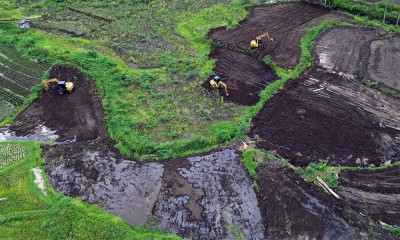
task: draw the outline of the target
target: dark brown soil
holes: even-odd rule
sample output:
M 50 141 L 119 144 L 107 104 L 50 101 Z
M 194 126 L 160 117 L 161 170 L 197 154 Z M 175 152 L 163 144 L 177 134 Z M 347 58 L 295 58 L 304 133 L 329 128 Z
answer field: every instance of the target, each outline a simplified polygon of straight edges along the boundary
M 333 197 L 325 193 L 315 185 L 307 182 L 302 179 L 292 170 L 283 166 L 280 161 L 264 163 L 257 169 L 257 182 L 260 187 L 258 194 L 258 200 L 261 210 L 267 239 L 362 239 L 369 232 L 373 231 L 379 234 L 378 239 L 397 239 L 393 235 L 376 227 L 370 219 L 361 215 L 356 211 Z
M 340 186 L 337 192 L 343 197 L 346 204 L 366 215 L 371 216 L 376 221 L 381 221 L 387 224 L 400 226 L 400 167 L 397 166 L 386 169 L 378 170 L 344 171 L 340 173 Z
M 267 43 L 266 47 L 261 52 L 262 56 L 270 55 L 275 62 L 279 65 L 286 68 L 293 68 L 299 63 L 300 53 L 300 40 L 310 28 L 319 24 L 329 18 L 336 18 L 349 21 L 347 17 L 335 11 L 331 11 L 327 8 L 318 5 L 305 2 L 299 2 L 297 3 L 288 3 L 270 4 L 266 6 L 251 7 L 249 16 L 239 23 L 237 28 L 233 30 L 227 30 L 224 28 L 217 28 L 209 33 L 209 38 L 220 42 L 232 44 L 244 48 L 248 48 L 251 40 L 257 36 L 268 31 L 274 40 L 272 43 Z
M 70 81 L 74 83 L 75 87 L 72 93 L 60 96 L 57 91 L 56 84 L 51 85 L 50 90 L 41 92 L 38 98 L 21 113 L 15 120 L 9 129 L 16 131 L 17 135 L 28 135 L 33 129 L 39 125 L 44 125 L 52 130 L 56 130 L 56 134 L 59 135 L 58 142 L 63 142 L 67 140 L 80 141 L 93 140 L 106 135 L 106 131 L 103 118 L 103 111 L 100 99 L 97 92 L 97 87 L 94 82 L 78 70 L 64 66 L 53 67 L 50 73 L 50 78 L 57 78 L 64 81 Z
M 267 66 L 261 61 L 259 61 L 247 55 L 247 54 L 235 52 L 221 47 L 214 47 L 209 56 L 210 58 L 217 59 L 216 66 L 214 70 L 215 74 L 221 77 L 222 81 L 226 83 L 228 87 L 229 96 L 224 98 L 229 101 L 244 105 L 255 105 L 259 100 L 259 92 L 263 89 L 270 83 L 276 80 L 276 76 L 271 68 Z M 202 85 L 212 90 L 212 88 L 209 84 L 209 79 Z M 224 91 L 220 90 L 221 96 L 225 96 Z
M 383 32 L 379 29 L 373 28 L 337 27 L 324 31 L 318 38 L 318 42 L 315 48 L 316 63 L 329 71 L 343 73 L 360 80 L 368 79 L 372 82 L 377 82 L 394 89 L 400 90 L 400 54 L 400 37 L 391 33 Z
M 326 160 L 332 165 L 363 166 L 377 166 L 387 162 L 397 161 L 400 156 L 400 141 L 398 137 L 400 133 L 400 100 L 380 93 L 361 84 L 356 80 L 349 79 L 345 76 L 327 72 L 323 69 L 315 68 L 306 73 L 299 79 L 289 82 L 282 91 L 278 93 L 268 102 L 260 113 L 253 119 L 252 136 L 258 135 L 263 140 L 258 142 L 259 146 L 269 150 L 278 150 L 279 154 L 289 159 L 296 165 L 304 166 L 313 161 Z

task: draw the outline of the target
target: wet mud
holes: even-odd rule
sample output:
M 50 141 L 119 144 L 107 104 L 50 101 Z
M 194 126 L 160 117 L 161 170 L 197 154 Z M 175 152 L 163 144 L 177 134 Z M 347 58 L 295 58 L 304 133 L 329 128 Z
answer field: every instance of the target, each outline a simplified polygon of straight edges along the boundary
M 200 156 L 195 156 L 166 163 L 167 168 L 171 167 L 180 180 L 171 181 L 169 175 L 165 176 L 163 186 L 155 209 L 153 213 L 156 225 L 160 228 L 184 237 L 192 237 L 196 239 L 233 239 L 237 237 L 234 232 L 238 229 L 245 239 L 264 239 L 261 216 L 257 201 L 256 195 L 253 189 L 251 180 L 247 176 L 240 161 L 240 155 L 232 149 L 225 149 Z M 192 200 L 195 206 L 190 205 Z
M 368 80 L 382 84 L 393 89 L 400 90 L 400 37 L 389 33 L 383 32 L 378 29 L 368 28 L 341 27 L 339 28 L 333 28 L 326 31 L 319 37 L 317 46 L 315 52 L 318 58 L 317 63 L 329 71 L 345 74 L 360 80 Z
M 377 239 L 396 239 L 395 236 L 385 231 L 380 230 L 368 216 L 363 216 L 356 210 L 341 201 L 336 199 L 324 192 L 314 184 L 306 182 L 296 174 L 293 170 L 283 166 L 281 161 L 263 163 L 257 170 L 257 181 L 260 186 L 258 193 L 258 199 L 263 217 L 263 221 L 266 233 L 266 239 L 367 239 L 368 232 L 375 231 L 378 235 Z
M 343 171 L 339 174 L 340 182 L 340 186 L 337 192 L 340 196 L 342 196 L 346 205 L 350 206 L 366 215 L 371 216 L 376 221 L 380 221 L 386 224 L 400 226 L 400 167 L 398 166 L 380 170 L 367 170 L 367 169 L 359 171 Z
M 273 39 L 272 43 L 265 40 L 266 46 L 260 52 L 261 60 L 265 55 L 270 55 L 275 62 L 282 67 L 287 68 L 293 68 L 299 63 L 300 53 L 300 38 L 305 35 L 309 29 L 319 24 L 329 18 L 334 18 L 347 21 L 350 19 L 341 14 L 319 5 L 306 2 L 299 2 L 295 3 L 288 3 L 270 4 L 266 6 L 249 7 L 250 14 L 243 21 L 239 22 L 238 27 L 233 30 L 227 30 L 224 28 L 217 28 L 209 33 L 209 38 L 219 42 L 227 43 L 244 48 L 248 48 L 251 40 L 267 31 Z
M 264 89 L 267 85 L 276 80 L 276 76 L 273 70 L 263 62 L 255 59 L 244 53 L 240 53 L 219 47 L 214 47 L 209 57 L 217 60 L 214 73 L 222 78 L 220 79 L 227 84 L 230 96 L 224 98 L 229 101 L 244 105 L 255 105 L 259 100 L 259 92 Z M 202 86 L 212 89 L 209 84 L 209 79 Z M 224 96 L 225 92 L 220 91 L 221 95 Z
M 53 186 L 59 191 L 67 195 L 79 198 L 90 203 L 98 205 L 111 213 L 121 217 L 133 226 L 143 226 L 151 213 L 161 187 L 162 178 L 164 171 L 163 165 L 158 163 L 152 163 L 140 164 L 129 159 L 126 159 L 114 153 L 112 147 L 107 147 L 108 143 L 104 142 L 79 143 L 64 145 L 53 146 L 45 148 L 43 157 L 46 161 L 46 172 Z
M 56 84 L 51 85 L 50 90 L 41 92 L 38 98 L 21 113 L 16 118 L 9 128 L 17 136 L 28 136 L 35 133 L 37 126 L 42 125 L 53 131 L 58 135 L 57 142 L 95 140 L 106 133 L 104 122 L 103 111 L 100 98 L 97 92 L 97 86 L 93 81 L 76 69 L 70 68 L 63 66 L 54 67 L 50 72 L 50 78 L 56 78 L 60 80 L 73 82 L 75 87 L 72 93 L 60 96 L 57 91 Z

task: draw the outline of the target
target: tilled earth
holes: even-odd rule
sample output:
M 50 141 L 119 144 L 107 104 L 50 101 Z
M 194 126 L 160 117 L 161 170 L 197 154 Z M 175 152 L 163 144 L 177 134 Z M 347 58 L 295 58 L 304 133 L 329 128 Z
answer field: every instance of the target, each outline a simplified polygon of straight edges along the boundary
M 40 95 L 36 101 L 17 117 L 17 121 L 10 127 L 16 137 L 29 135 L 44 129 L 61 144 L 45 146 L 43 152 L 47 174 L 53 186 L 62 193 L 83 199 L 121 217 L 134 226 L 143 226 L 152 214 L 152 227 L 196 239 L 233 239 L 241 237 L 245 239 L 352 239 L 367 238 L 368 232 L 372 231 L 377 234 L 379 239 L 396 239 L 393 235 L 376 226 L 376 221 L 391 224 L 399 224 L 399 180 L 398 167 L 376 171 L 343 171 L 339 176 L 342 185 L 336 190 L 343 200 L 337 200 L 314 185 L 303 180 L 292 170 L 283 166 L 281 162 L 266 162 L 257 169 L 258 191 L 254 191 L 251 180 L 242 166 L 240 153 L 232 148 L 221 149 L 210 153 L 162 162 L 151 162 L 141 163 L 118 154 L 108 137 L 104 124 L 102 107 L 94 82 L 77 70 L 60 66 L 52 70 L 51 77 L 74 81 L 77 88 L 71 95 L 59 96 L 54 88 Z M 304 166 L 309 162 L 324 159 L 335 165 L 374 166 L 398 160 L 400 152 L 400 100 L 361 85 L 356 75 L 348 70 L 329 69 L 322 59 L 322 40 L 318 40 L 315 53 L 320 65 L 309 70 L 301 78 L 288 83 L 284 89 L 270 100 L 253 122 L 252 135 L 258 135 L 262 139 L 256 144 L 268 150 L 275 150 L 294 164 Z M 282 66 L 290 67 L 298 62 L 299 50 L 297 41 L 307 30 L 333 13 L 324 8 L 306 3 L 291 3 L 252 8 L 250 17 L 243 21 L 238 29 L 253 24 L 253 32 L 244 41 L 236 31 L 238 41 L 233 43 L 247 45 L 252 38 L 266 30 L 275 31 L 275 51 L 271 56 Z M 240 59 L 218 59 L 216 72 L 232 82 L 232 91 L 243 82 L 256 85 L 269 83 L 274 78 L 269 70 L 251 55 L 240 54 L 228 49 L 216 48 L 218 54 Z M 293 25 L 281 21 L 283 16 L 297 23 Z M 353 57 L 366 52 L 362 49 L 348 56 Z M 230 64 L 237 66 L 238 70 L 230 70 Z M 241 60 L 249 63 L 239 67 Z
M 368 28 L 339 27 L 333 28 L 326 31 L 319 37 L 317 46 L 315 50 L 317 57 L 317 63 L 329 71 L 346 74 L 357 79 L 362 80 L 366 79 L 383 84 L 394 89 L 400 90 L 400 36 L 381 31 L 380 29 Z
M 50 90 L 41 92 L 38 98 L 17 117 L 9 128 L 10 130 L 15 131 L 17 136 L 34 135 L 38 133 L 37 126 L 42 125 L 52 130 L 55 130 L 55 134 L 59 136 L 57 142 L 72 141 L 79 141 L 94 140 L 98 138 L 106 132 L 100 98 L 98 94 L 96 84 L 86 76 L 79 71 L 65 66 L 59 66 L 52 69 L 50 73 L 50 78 L 56 78 L 63 81 L 69 81 L 73 82 L 75 87 L 73 93 L 60 96 L 57 91 L 56 84 L 51 85 Z
M 211 58 L 217 59 L 216 66 L 214 70 L 215 74 L 221 77 L 221 78 L 228 86 L 228 91 L 230 95 L 226 100 L 245 105 L 254 105 L 259 101 L 259 97 L 258 93 L 266 87 L 270 83 L 276 80 L 276 76 L 273 70 L 261 61 L 259 61 L 244 53 L 239 53 L 220 47 L 215 47 L 209 56 Z M 209 88 L 209 79 L 203 85 Z M 221 91 L 221 96 L 225 93 Z
M 332 18 L 349 21 L 349 19 L 342 14 L 319 5 L 303 2 L 296 2 L 298 3 L 270 4 L 266 6 L 249 7 L 250 15 L 239 23 L 237 28 L 230 30 L 223 28 L 219 28 L 214 30 L 209 33 L 209 38 L 219 42 L 227 43 L 244 48 L 248 48 L 251 40 L 267 31 L 273 39 L 272 44 L 265 40 L 267 46 L 260 52 L 261 58 L 269 54 L 275 62 L 282 67 L 287 68 L 293 68 L 299 63 L 300 53 L 300 38 L 305 35 L 309 29 L 319 24 L 327 19 Z
M 358 81 L 345 76 L 327 72 L 320 68 L 314 68 L 306 73 L 299 79 L 289 82 L 282 91 L 276 94 L 253 120 L 253 126 L 251 132 L 253 136 L 258 135 L 262 140 L 258 142 L 259 146 L 269 150 L 278 150 L 279 154 L 289 159 L 296 165 L 305 166 L 312 161 L 326 160 L 332 165 L 361 166 L 377 166 L 399 160 L 400 154 L 400 100 L 381 93 L 362 85 Z
M 337 193 L 344 198 L 345 204 L 363 213 L 372 216 L 373 219 L 387 224 L 400 226 L 400 167 L 396 166 L 387 169 L 377 170 L 346 171 L 342 171 L 339 175 L 341 184 L 338 189 Z
M 336 199 L 322 191 L 316 185 L 307 182 L 296 174 L 293 170 L 283 166 L 281 162 L 278 161 L 274 162 L 267 162 L 261 165 L 257 171 L 257 181 L 261 186 L 258 194 L 258 198 L 265 226 L 267 239 L 367 239 L 366 232 L 375 232 L 379 236 L 375 239 L 397 239 L 393 235 L 376 227 L 372 219 L 367 216 L 362 215 L 357 211 L 360 209 L 354 206 L 357 202 L 349 205 L 347 198 L 344 202 Z M 393 205 L 390 209 L 394 209 L 398 207 Z M 363 213 L 370 214 L 369 210 Z
M 253 121 L 252 136 L 259 135 L 262 140 L 258 144 L 266 149 L 277 150 L 282 155 L 292 160 L 294 164 L 304 166 L 313 161 L 325 160 L 334 165 L 361 166 L 376 166 L 396 161 L 400 158 L 400 99 L 382 93 L 361 84 L 360 77 L 363 73 L 356 63 L 361 62 L 368 53 L 369 43 L 377 36 L 374 29 L 336 28 L 325 32 L 319 39 L 315 45 L 316 62 L 321 67 L 315 67 L 305 73 L 298 79 L 288 83 L 285 88 L 270 100 L 259 114 Z M 329 39 L 342 32 L 340 43 L 331 43 Z M 393 54 L 394 61 L 400 62 L 400 55 Z M 371 68 L 370 71 L 379 72 L 384 70 Z M 376 65 L 380 64 L 380 58 L 376 60 Z M 392 70 L 393 76 L 397 74 L 396 70 Z M 384 77 L 379 81 L 385 81 Z

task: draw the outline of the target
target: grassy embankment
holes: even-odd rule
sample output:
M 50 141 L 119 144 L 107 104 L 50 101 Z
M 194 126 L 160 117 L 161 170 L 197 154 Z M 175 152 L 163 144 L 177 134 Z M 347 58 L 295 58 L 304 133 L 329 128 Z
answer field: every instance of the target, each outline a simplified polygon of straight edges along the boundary
M 245 9 L 246 5 L 238 2 L 227 5 L 217 5 L 203 10 L 194 18 L 178 25 L 179 32 L 190 38 L 185 48 L 192 53 L 177 59 L 167 52 L 163 57 L 163 66 L 155 69 L 141 70 L 127 67 L 123 59 L 116 55 L 111 53 L 101 40 L 95 41 L 80 38 L 62 37 L 34 30 L 22 31 L 15 26 L 7 25 L 0 25 L 2 33 L 0 37 L 0 42 L 14 44 L 18 50 L 28 56 L 55 64 L 66 64 L 77 67 L 97 82 L 103 102 L 108 130 L 111 137 L 117 141 L 117 148 L 125 155 L 153 159 L 174 157 L 207 151 L 228 143 L 240 132 L 237 128 L 239 122 L 247 107 L 229 103 L 221 103 L 221 99 L 201 87 L 201 83 L 212 73 L 214 61 L 207 58 L 211 43 L 205 37 L 209 29 L 220 26 L 233 26 L 248 14 Z M 189 37 L 187 25 L 193 33 Z
M 153 232 L 148 228 L 133 228 L 123 220 L 108 213 L 95 206 L 87 204 L 77 199 L 63 196 L 55 192 L 44 176 L 47 195 L 43 194 L 35 183 L 35 177 L 32 169 L 36 167 L 40 167 L 42 163 L 40 145 L 34 142 L 21 141 L 17 142 L 0 142 L 0 239 L 179 239 L 178 237 L 162 233 L 157 231 Z

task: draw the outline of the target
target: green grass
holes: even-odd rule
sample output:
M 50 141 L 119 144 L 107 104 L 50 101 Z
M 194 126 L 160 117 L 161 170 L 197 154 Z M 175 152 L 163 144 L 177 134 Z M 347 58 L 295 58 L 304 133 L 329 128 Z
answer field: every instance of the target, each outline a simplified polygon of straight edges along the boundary
M 388 87 L 382 86 L 383 85 L 377 82 L 374 82 L 368 79 L 363 79 L 361 82 L 368 87 L 371 88 L 377 89 L 382 92 L 398 98 L 400 98 L 400 92 L 394 89 Z
M 15 146 L 26 149 L 23 159 L 16 163 L 0 170 L 0 205 L 0 239 L 179 239 L 177 236 L 166 234 L 159 231 L 152 231 L 147 227 L 137 228 L 133 228 L 121 219 L 106 212 L 95 206 L 87 204 L 77 199 L 63 196 L 53 191 L 51 186 L 46 179 L 46 190 L 49 195 L 44 195 L 34 182 L 34 175 L 31 168 L 38 167 L 42 164 L 40 144 L 34 142 L 21 141 L 17 142 L 0 142 L 0 150 L 11 146 L 15 148 Z M 13 155 L 7 155 L 7 157 L 13 157 Z
M 171 18 L 172 23 L 177 25 L 189 19 L 194 19 L 198 22 L 193 31 L 201 33 L 203 39 L 197 40 L 193 38 L 178 42 L 179 51 L 166 52 L 159 56 L 162 67 L 157 69 L 139 70 L 128 67 L 123 58 L 111 51 L 103 40 L 91 40 L 46 34 L 33 30 L 23 31 L 11 25 L 1 25 L 0 27 L 4 34 L 0 35 L 0 42 L 13 44 L 25 55 L 55 64 L 66 64 L 77 67 L 97 82 L 102 99 L 109 135 L 116 140 L 118 149 L 124 154 L 145 159 L 157 159 L 174 157 L 207 151 L 229 143 L 235 136 L 235 128 L 238 124 L 247 107 L 229 103 L 222 103 L 219 97 L 210 95 L 201 85 L 212 72 L 214 61 L 208 59 L 203 52 L 203 57 L 199 57 L 194 42 L 203 44 L 207 31 L 211 28 L 240 21 L 247 13 L 245 9 L 246 5 L 234 3 L 228 6 L 222 5 L 215 5 L 199 12 L 198 17 L 192 18 L 179 9 L 179 16 L 173 15 L 174 11 L 165 14 Z M 206 15 L 211 11 L 218 14 L 213 17 L 213 21 L 209 24 L 210 16 Z M 184 27 L 176 27 L 180 30 L 184 31 Z M 208 29 L 203 29 L 206 22 Z M 209 43 L 205 43 L 209 50 Z M 45 7 L 51 9 L 52 5 Z
M 170 6 L 160 7 L 166 4 L 160 0 L 150 2 L 130 5 L 119 13 L 120 1 L 112 2 L 115 9 L 104 7 L 103 2 L 97 1 L 74 6 L 99 16 L 117 20 L 120 14 L 126 14 L 120 19 L 125 19 L 130 16 L 126 11 L 151 12 L 152 19 L 145 18 L 151 26 L 149 32 L 144 28 L 130 34 L 127 25 L 121 21 L 112 23 L 128 32 L 116 36 L 143 35 L 143 42 L 160 37 L 168 44 L 154 52 L 134 56 L 142 61 L 159 62 L 159 68 L 141 70 L 128 67 L 126 63 L 126 56 L 110 45 L 113 38 L 109 35 L 104 35 L 109 26 L 94 35 L 82 38 L 75 38 L 45 33 L 33 30 L 23 31 L 12 25 L 0 25 L 0 42 L 12 44 L 25 55 L 54 64 L 66 64 L 77 67 L 97 82 L 102 101 L 109 135 L 117 142 L 116 146 L 123 154 L 143 159 L 163 159 L 204 152 L 229 144 L 236 138 L 243 138 L 249 128 L 251 119 L 258 113 L 269 99 L 284 86 L 287 81 L 298 78 L 304 70 L 311 66 L 313 61 L 311 51 L 316 36 L 326 28 L 344 24 L 334 20 L 329 20 L 311 29 L 301 40 L 301 62 L 293 69 L 283 69 L 268 61 L 280 78 L 262 91 L 260 103 L 251 107 L 225 102 L 220 97 L 210 94 L 201 85 L 212 72 L 215 62 L 208 59 L 211 43 L 206 37 L 209 30 L 221 26 L 232 28 L 249 13 L 245 8 L 260 1 L 234 1 L 228 4 L 215 4 L 209 0 L 190 2 L 184 6 L 181 1 L 173 1 Z M 43 1 L 39 4 L 28 5 L 24 14 L 35 14 L 40 11 L 52 13 L 65 12 L 70 3 L 55 4 L 51 1 Z M 64 21 L 61 15 L 60 19 L 54 18 L 51 22 Z M 87 21 L 87 16 L 82 19 L 82 25 Z M 12 117 L 5 122 L 11 122 Z

